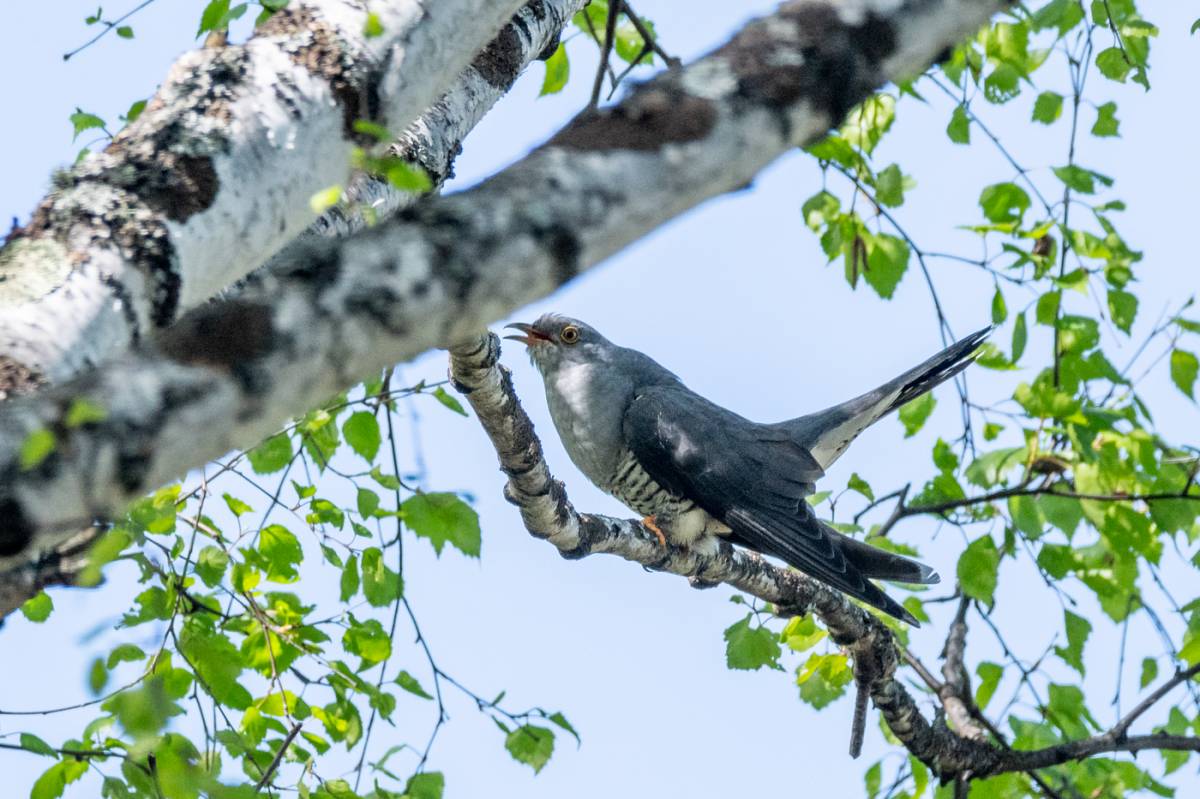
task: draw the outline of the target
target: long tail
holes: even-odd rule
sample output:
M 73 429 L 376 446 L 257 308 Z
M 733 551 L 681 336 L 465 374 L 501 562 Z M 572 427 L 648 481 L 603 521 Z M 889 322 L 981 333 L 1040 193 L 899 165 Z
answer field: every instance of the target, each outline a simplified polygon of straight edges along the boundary
M 808 449 L 823 469 L 827 469 L 862 431 L 888 413 L 926 393 L 943 382 L 955 376 L 973 362 L 979 346 L 994 329 L 989 326 L 962 339 L 919 365 L 877 388 L 853 399 L 819 412 L 782 423 L 778 426 L 788 431 L 792 439 Z
M 837 534 L 834 540 L 839 544 L 845 558 L 861 572 L 865 577 L 914 584 L 932 585 L 940 582 L 940 577 L 937 572 L 927 565 L 843 535 Z

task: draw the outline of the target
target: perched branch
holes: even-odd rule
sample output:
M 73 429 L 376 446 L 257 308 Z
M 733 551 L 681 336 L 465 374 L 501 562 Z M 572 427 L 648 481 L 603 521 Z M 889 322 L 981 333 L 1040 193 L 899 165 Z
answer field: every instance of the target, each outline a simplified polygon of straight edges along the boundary
M 553 544 L 565 558 L 576 559 L 597 553 L 613 554 L 653 570 L 688 577 L 702 584 L 724 583 L 773 604 L 782 615 L 812 613 L 827 626 L 831 639 L 851 653 L 856 683 L 864 687 L 893 733 L 910 752 L 945 780 L 969 780 L 1012 771 L 1030 772 L 1103 752 L 1136 752 L 1145 749 L 1200 750 L 1200 738 L 1164 735 L 1125 736 L 1129 725 L 1170 690 L 1200 672 L 1200 666 L 1173 676 L 1107 734 L 1037 750 L 1019 751 L 991 743 L 969 709 L 964 661 L 967 600 L 961 601 L 945 647 L 944 681 L 940 681 L 907 652 L 904 656 L 945 705 L 959 733 L 937 720 L 931 724 L 920 712 L 914 699 L 895 677 L 901 654 L 891 632 L 881 621 L 834 590 L 794 570 L 773 565 L 761 557 L 720 541 L 716 555 L 702 555 L 686 548 L 663 546 L 640 522 L 578 513 L 567 498 L 563 485 L 551 476 L 532 423 L 518 402 L 508 371 L 499 364 L 499 339 L 490 334 L 451 349 L 450 377 L 467 399 L 496 450 L 502 470 L 508 477 L 504 496 L 517 507 L 530 534 Z M 1057 795 L 1036 773 L 1031 776 L 1051 795 Z
M 763 558 L 722 541 L 716 555 L 706 556 L 686 548 L 664 546 L 638 522 L 578 513 L 567 499 L 563 486 L 551 476 L 531 421 L 519 404 L 507 370 L 498 365 L 499 339 L 491 335 L 451 350 L 450 378 L 466 397 L 497 451 L 502 469 L 508 477 L 504 496 L 518 508 L 529 533 L 552 543 L 565 558 L 573 559 L 599 553 L 613 554 L 655 570 L 697 579 L 702 584 L 725 583 L 772 604 L 783 614 L 814 613 L 829 628 L 831 639 L 851 652 L 857 683 L 864 686 L 896 735 L 923 761 L 960 770 L 995 752 L 990 746 L 960 738 L 943 725 L 929 725 L 905 687 L 894 676 L 900 658 L 891 632 L 880 620 L 849 601 L 845 596 L 796 571 L 774 565 Z

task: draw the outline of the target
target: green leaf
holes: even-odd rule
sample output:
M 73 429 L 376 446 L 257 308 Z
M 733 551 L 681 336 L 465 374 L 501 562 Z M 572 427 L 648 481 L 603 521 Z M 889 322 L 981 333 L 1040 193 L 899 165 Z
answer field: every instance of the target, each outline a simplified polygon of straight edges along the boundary
M 839 653 L 827 654 L 812 653 L 802 667 L 798 668 L 796 681 L 800 689 L 800 699 L 819 710 L 825 707 L 845 693 L 846 687 L 853 679 L 853 672 L 845 655 Z
M 239 710 L 246 710 L 254 700 L 248 690 L 240 684 L 239 677 L 245 667 L 242 654 L 225 635 L 206 628 L 195 619 L 190 619 L 179 637 L 180 650 L 194 667 L 197 675 L 215 700 L 221 704 Z
M 1003 675 L 1003 667 L 994 663 L 985 661 L 978 664 L 976 672 L 980 679 L 975 694 L 976 705 L 981 709 L 985 709 L 996 690 Z
M 378 143 L 385 144 L 389 144 L 396 138 L 386 126 L 369 120 L 360 118 L 355 120 L 353 124 L 354 131 L 374 138 Z M 368 390 L 366 395 L 371 396 L 372 392 Z
M 1107 303 L 1111 319 L 1116 326 L 1127 334 L 1131 332 L 1132 325 L 1136 317 L 1138 306 L 1138 300 L 1135 295 L 1120 289 L 1109 289 L 1107 293 Z
M 30 799 L 56 799 L 62 796 L 65 790 L 65 786 L 80 779 L 88 769 L 88 762 L 85 758 L 78 760 L 71 758 L 62 760 L 51 767 L 38 778 L 34 784 L 30 794 Z
M 198 554 L 194 571 L 208 587 L 213 588 L 220 584 L 229 563 L 229 557 L 227 553 L 217 546 L 210 545 L 202 548 Z
M 897 207 L 903 204 L 904 200 L 905 178 L 897 164 L 891 164 L 875 176 L 876 200 L 884 206 Z
M 223 495 L 223 499 L 230 510 L 237 518 L 247 513 L 253 512 L 253 508 L 243 501 L 226 492 Z
M 1008 498 L 1008 506 L 1009 514 L 1015 527 L 1033 540 L 1040 538 L 1044 531 L 1044 520 L 1036 498 L 1032 496 L 1022 495 L 1015 495 Z
M 907 269 L 910 253 L 910 248 L 904 240 L 887 234 L 875 234 L 867 238 L 867 263 L 863 276 L 866 282 L 884 299 L 891 299 L 899 282 Z
M 1139 683 L 1140 687 L 1144 689 L 1150 685 L 1157 677 L 1158 673 L 1158 665 L 1156 660 L 1150 656 L 1143 659 Z
M 140 662 L 146 659 L 146 653 L 139 647 L 130 643 L 124 643 L 114 648 L 110 653 L 105 664 L 107 669 L 111 670 L 119 664 L 126 662 Z
M 365 665 L 372 665 L 383 661 L 390 657 L 392 649 L 390 638 L 380 622 L 374 619 L 359 622 L 351 615 L 351 625 L 343 635 L 342 644 L 346 651 L 360 657 Z
M 350 555 L 343 568 L 340 580 L 340 602 L 345 603 L 358 592 L 360 581 L 358 567 L 358 557 L 356 553 Z
M 1174 349 L 1171 354 L 1170 361 L 1170 374 L 1173 381 L 1180 391 L 1189 397 L 1195 399 L 1194 388 L 1200 366 L 1196 355 L 1192 352 L 1180 349 Z
M 1003 104 L 1015 98 L 1020 92 L 1020 86 L 1021 74 L 1012 64 L 1001 63 L 984 79 L 984 94 L 987 100 L 994 104 Z
M 554 733 L 549 729 L 533 725 L 526 724 L 515 729 L 508 734 L 505 741 L 505 748 L 514 759 L 531 767 L 537 774 L 548 762 L 554 750 Z
M 372 413 L 365 411 L 360 411 L 351 415 L 343 425 L 342 431 L 346 441 L 354 451 L 366 460 L 368 464 L 373 462 L 380 448 L 382 440 L 378 421 Z
M 427 700 L 432 700 L 434 697 L 427 692 L 415 677 L 405 670 L 401 670 L 393 682 L 401 688 L 411 694 Z
M 907 403 L 899 409 L 898 416 L 905 429 L 905 438 L 912 437 L 921 429 L 932 413 L 937 403 L 932 393 L 927 393 Z
M 140 116 L 147 106 L 147 100 L 142 99 L 132 103 L 124 116 L 124 121 L 128 124 L 132 124 Z
M 1061 301 L 1061 291 L 1055 290 L 1041 295 L 1036 303 L 1035 316 L 1037 323 L 1050 326 L 1055 326 L 1057 321 L 1058 313 Z
M 404 522 L 416 535 L 429 539 L 436 553 L 440 555 L 445 544 L 449 543 L 470 557 L 479 557 L 481 549 L 481 534 L 477 512 L 454 493 L 418 493 L 402 503 L 400 508 Z
M 1064 613 L 1066 634 L 1068 643 L 1067 647 L 1056 647 L 1055 652 L 1061 659 L 1077 671 L 1081 676 L 1085 674 L 1085 669 L 1082 657 L 1084 645 L 1092 630 L 1092 624 L 1085 618 L 1065 609 Z
M 365 519 L 374 517 L 380 506 L 380 497 L 373 491 L 364 487 L 359 487 L 357 491 L 356 500 L 356 504 L 359 515 Z
M 870 485 L 860 476 L 855 472 L 850 477 L 847 485 L 848 489 L 856 491 L 861 494 L 869 500 L 874 501 L 875 497 Z
M 994 597 L 1000 560 L 1000 554 L 990 536 L 985 534 L 970 544 L 960 557 L 957 566 L 957 576 L 964 593 L 968 596 L 986 603 L 990 606 L 994 603 Z
M 84 397 L 76 397 L 72 401 L 64 420 L 65 427 L 76 428 L 100 422 L 107 418 L 107 411 L 101 406 Z
M 120 26 L 116 28 L 116 33 L 120 38 L 130 39 L 134 38 L 134 32 L 131 26 Z
M 1014 183 L 1008 182 L 990 185 L 984 188 L 979 199 L 979 204 L 986 218 L 993 223 L 1015 223 L 1020 222 L 1025 212 L 1031 205 L 1031 201 L 1027 193 Z
M 465 417 L 468 415 L 459 400 L 447 392 L 440 385 L 432 392 L 434 397 L 443 405 L 452 411 Z
M 24 602 L 21 606 L 21 612 L 30 622 L 39 623 L 45 622 L 50 615 L 54 607 L 51 599 L 47 593 L 43 590 L 37 594 Z
M 581 740 L 579 734 L 571 724 L 561 712 L 556 712 L 547 717 L 550 721 L 573 736 L 576 740 L 578 744 Z
M 1097 54 L 1095 61 L 1097 67 L 1104 76 L 1115 81 L 1124 82 L 1133 66 L 1122 50 L 1118 47 L 1110 47 Z
M 965 107 L 961 105 L 955 107 L 946 129 L 947 136 L 953 143 L 960 144 L 969 144 L 970 140 L 970 133 L 969 118 Z
M 93 695 L 98 695 L 102 692 L 108 681 L 109 675 L 103 660 L 99 658 L 95 658 L 91 664 L 88 675 L 88 686 Z
M 285 433 L 279 433 L 265 440 L 255 448 L 246 453 L 254 472 L 258 474 L 269 474 L 282 470 L 292 461 L 293 455 L 291 440 Z
M 808 650 L 827 637 L 827 631 L 817 627 L 815 620 L 810 613 L 803 616 L 795 616 L 789 619 L 780 637 L 791 650 L 799 652 Z
M 1064 532 L 1069 538 L 1073 535 L 1083 517 L 1082 505 L 1078 499 L 1047 492 L 1038 497 L 1038 505 L 1043 515 L 1048 522 Z
M 1107 102 L 1097 108 L 1098 116 L 1091 130 L 1092 135 L 1099 137 L 1114 137 L 1119 135 L 1119 122 L 1115 115 L 1117 106 L 1115 102 Z
M 258 550 L 266 561 L 267 571 L 267 579 L 278 582 L 292 582 L 299 578 L 295 567 L 303 560 L 302 548 L 297 538 L 291 531 L 279 524 L 273 524 L 261 530 Z
M 369 12 L 363 28 L 363 33 L 366 38 L 375 38 L 381 36 L 384 32 L 384 28 L 381 20 L 378 14 L 374 12 Z
M 104 120 L 96 115 L 84 112 L 77 107 L 75 112 L 71 114 L 69 118 L 73 126 L 74 133 L 73 138 L 73 142 L 82 133 L 90 129 L 102 129 L 106 126 Z
M 1108 177 L 1073 164 L 1069 164 L 1065 166 L 1052 168 L 1052 172 L 1068 187 L 1083 194 L 1095 194 L 1097 181 L 1105 185 L 1110 185 L 1112 181 Z
M 363 593 L 371 605 L 378 607 L 388 606 L 400 597 L 403 587 L 401 577 L 384 564 L 381 550 L 375 547 L 369 547 L 363 551 L 361 559 L 361 569 Z
M 341 200 L 343 188 L 339 183 L 325 188 L 312 194 L 309 200 L 310 210 L 317 215 L 322 214 L 329 209 L 334 206 Z
M 55 450 L 57 443 L 54 433 L 47 428 L 40 428 L 28 434 L 22 443 L 19 454 L 19 466 L 22 471 L 29 471 L 42 464 Z
M 398 490 L 402 484 L 396 476 L 384 474 L 377 465 L 370 471 L 369 476 L 378 484 L 385 489 L 393 491 Z
M 997 325 L 1001 324 L 1007 319 L 1008 311 L 1004 295 L 997 283 L 994 291 L 991 309 L 991 316 L 993 324 Z
M 1032 120 L 1045 124 L 1051 124 L 1061 116 L 1063 105 L 1063 96 L 1051 91 L 1044 91 L 1036 98 L 1032 114 Z
M 545 74 L 539 97 L 560 92 L 566 85 L 569 79 L 570 67 L 565 45 L 560 42 L 554 52 L 545 62 Z
M 728 668 L 740 670 L 756 670 L 766 666 L 780 668 L 778 661 L 781 654 L 781 648 L 776 636 L 767 627 L 751 627 L 751 614 L 726 629 L 724 635 Z
M 407 162 L 400 160 L 393 160 L 389 165 L 385 173 L 388 182 L 398 190 L 411 193 L 423 193 L 429 191 L 432 187 L 432 180 L 426 171 L 417 164 Z
M 21 733 L 19 737 L 19 743 L 21 748 L 33 753 L 55 758 L 59 755 L 57 752 L 41 738 L 31 733 Z
M 442 799 L 444 790 L 444 775 L 439 772 L 424 772 L 412 775 L 407 782 L 404 793 L 404 799 Z
M 1012 361 L 1014 364 L 1018 361 L 1025 350 L 1028 336 L 1027 330 L 1026 316 L 1024 310 L 1017 316 L 1014 326 L 1012 340 Z

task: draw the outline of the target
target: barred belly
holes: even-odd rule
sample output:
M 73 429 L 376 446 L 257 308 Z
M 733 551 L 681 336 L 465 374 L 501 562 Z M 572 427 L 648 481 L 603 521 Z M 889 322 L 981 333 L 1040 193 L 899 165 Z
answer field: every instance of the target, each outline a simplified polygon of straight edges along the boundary
M 690 500 L 676 495 L 663 488 L 646 473 L 629 450 L 623 453 L 613 478 L 608 482 L 607 491 L 640 515 L 647 517 L 655 516 L 656 522 L 671 542 L 683 546 L 690 545 L 707 534 L 728 532 L 728 528 Z

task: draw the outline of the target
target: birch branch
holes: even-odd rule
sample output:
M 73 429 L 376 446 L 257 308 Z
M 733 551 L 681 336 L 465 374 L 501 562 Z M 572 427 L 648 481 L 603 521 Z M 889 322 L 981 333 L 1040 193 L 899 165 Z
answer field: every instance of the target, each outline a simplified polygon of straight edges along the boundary
M 662 74 L 613 107 L 581 116 L 529 157 L 468 192 L 422 202 L 393 220 L 344 239 L 311 241 L 294 263 L 253 280 L 237 298 L 195 309 L 162 337 L 157 349 L 145 348 L 73 382 L 0 408 L 0 556 L 38 557 L 80 526 L 115 516 L 130 501 L 230 450 L 252 446 L 290 416 L 303 412 L 381 368 L 435 347 L 471 339 L 487 324 L 554 289 L 666 221 L 710 197 L 744 186 L 773 159 L 793 146 L 814 141 L 856 103 L 889 79 L 910 76 L 987 20 L 1002 0 L 878 0 L 831 3 L 821 0 L 792 0 L 771 16 L 750 23 L 725 45 L 690 66 Z M 35 465 L 22 464 L 20 453 L 30 435 L 48 430 L 57 442 L 53 453 Z M 65 422 L 77 395 L 106 410 L 105 419 L 75 428 Z
M 463 70 L 454 87 L 428 109 L 387 151 L 391 154 L 427 171 L 437 189 L 451 175 L 453 159 L 461 149 L 461 141 L 515 81 L 523 69 L 556 45 L 562 28 L 587 0 L 534 0 L 523 7 L 470 66 Z M 303 249 L 309 236 L 337 237 L 347 235 L 364 227 L 363 207 L 370 207 L 379 219 L 388 218 L 399 209 L 409 206 L 420 196 L 395 189 L 390 183 L 365 174 L 357 174 L 345 191 L 346 202 L 326 212 L 295 242 L 272 259 L 272 263 L 294 262 L 296 248 Z M 87 545 L 104 531 L 99 527 L 90 527 L 33 561 L 22 562 L 10 572 L 0 572 L 0 620 L 46 586 L 72 584 L 86 565 Z M 94 362 L 105 362 L 118 355 L 127 342 L 116 338 L 98 338 L 90 342 Z M 0 386 L 18 384 L 21 370 L 14 370 L 9 381 L 0 373 Z
M 245 45 L 198 49 L 181 56 L 142 115 L 100 152 L 54 177 L 55 189 L 39 205 L 28 224 L 10 235 L 0 253 L 0 396 L 27 392 L 44 381 L 58 383 L 161 328 L 255 268 L 313 221 L 308 199 L 319 190 L 348 180 L 352 147 L 364 141 L 353 125 L 360 117 L 402 131 L 443 94 L 457 76 L 511 18 L 523 0 L 394 0 L 370 4 L 383 34 L 366 36 L 367 4 L 358 0 L 311 0 L 293 4 L 273 15 Z

